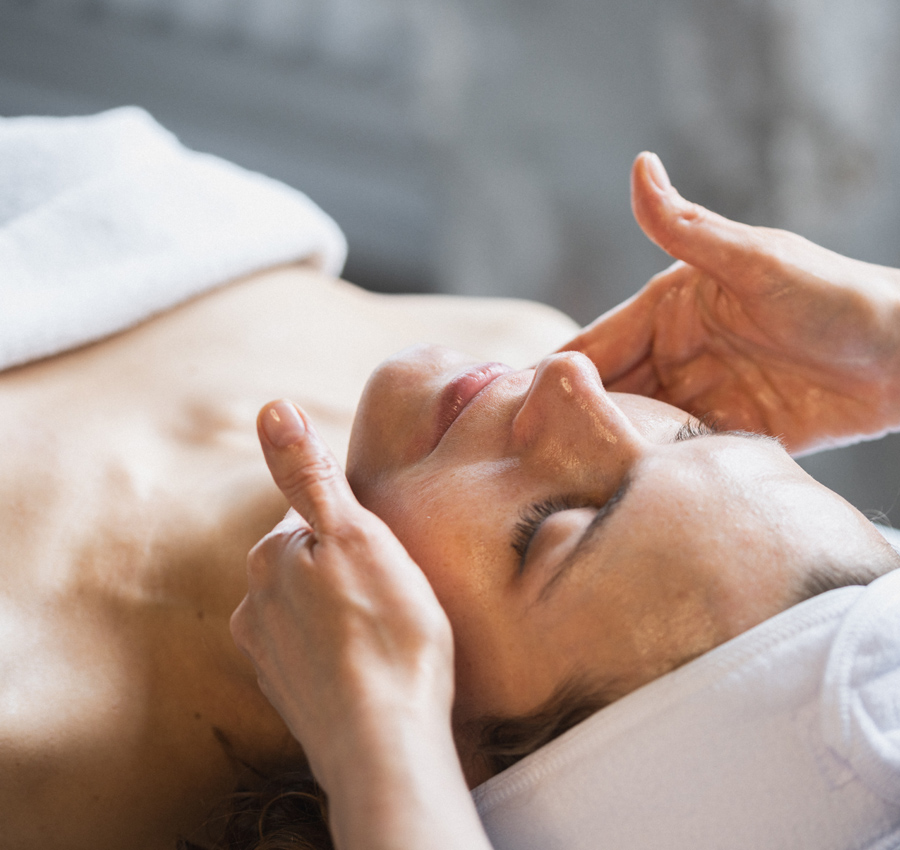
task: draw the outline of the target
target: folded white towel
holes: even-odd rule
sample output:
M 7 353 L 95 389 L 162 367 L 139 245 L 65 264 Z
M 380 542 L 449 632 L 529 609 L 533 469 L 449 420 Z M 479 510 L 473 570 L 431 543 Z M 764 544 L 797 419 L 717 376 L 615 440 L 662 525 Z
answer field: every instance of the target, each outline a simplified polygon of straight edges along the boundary
M 215 286 L 273 265 L 312 258 L 326 273 L 339 274 L 346 256 L 346 242 L 338 226 L 302 193 L 215 157 L 189 151 L 141 109 L 127 107 L 89 117 L 0 119 L 0 370 L 63 351 L 116 332 Z
M 900 569 L 865 587 L 847 587 L 810 599 L 618 701 L 474 791 L 475 801 L 496 850 L 814 850 L 897 850 L 900 846 Z

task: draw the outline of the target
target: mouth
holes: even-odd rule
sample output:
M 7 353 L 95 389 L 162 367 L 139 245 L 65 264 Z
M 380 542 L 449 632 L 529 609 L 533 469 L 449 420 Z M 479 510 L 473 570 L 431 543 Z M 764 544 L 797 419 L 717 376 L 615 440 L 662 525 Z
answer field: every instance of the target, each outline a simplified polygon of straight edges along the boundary
M 466 407 L 497 378 L 512 371 L 512 368 L 500 363 L 485 363 L 468 369 L 457 376 L 446 386 L 439 396 L 434 434 L 430 451 L 434 450 L 447 432 Z

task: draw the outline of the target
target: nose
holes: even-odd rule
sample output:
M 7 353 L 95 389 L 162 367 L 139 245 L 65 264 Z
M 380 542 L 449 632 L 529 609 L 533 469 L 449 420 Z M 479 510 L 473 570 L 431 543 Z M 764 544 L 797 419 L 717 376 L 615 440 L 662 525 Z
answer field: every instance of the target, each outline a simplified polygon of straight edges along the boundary
M 523 403 L 513 421 L 512 438 L 515 450 L 541 462 L 569 467 L 601 456 L 607 463 L 613 459 L 624 466 L 634 461 L 644 448 L 644 439 L 605 390 L 595 367 L 586 356 L 578 352 L 563 352 L 549 356 L 540 362 Z

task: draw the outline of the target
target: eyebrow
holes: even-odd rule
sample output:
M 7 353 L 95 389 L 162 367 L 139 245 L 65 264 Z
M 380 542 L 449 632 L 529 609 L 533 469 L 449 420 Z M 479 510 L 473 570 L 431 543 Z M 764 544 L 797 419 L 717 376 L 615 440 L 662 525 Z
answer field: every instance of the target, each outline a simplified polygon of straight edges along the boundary
M 582 558 L 585 553 L 592 548 L 613 515 L 625 499 L 637 477 L 633 468 L 625 474 L 617 490 L 599 509 L 577 542 L 573 550 L 562 559 L 541 590 L 537 602 L 543 602 L 548 598 L 564 577 Z M 672 435 L 671 444 L 705 437 L 730 436 L 771 443 L 784 448 L 782 441 L 776 437 L 756 432 L 741 430 L 718 430 L 711 424 L 691 417 Z

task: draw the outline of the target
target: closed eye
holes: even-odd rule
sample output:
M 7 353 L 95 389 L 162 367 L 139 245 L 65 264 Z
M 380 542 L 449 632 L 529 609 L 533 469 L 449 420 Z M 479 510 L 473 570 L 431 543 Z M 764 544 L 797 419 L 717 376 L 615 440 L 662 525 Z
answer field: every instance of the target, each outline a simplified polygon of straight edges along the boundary
M 533 503 L 520 512 L 519 519 L 513 531 L 512 547 L 518 556 L 520 562 L 519 566 L 520 572 L 523 570 L 528 550 L 540 527 L 547 518 L 556 513 L 585 506 L 582 502 L 566 497 L 553 497 Z

